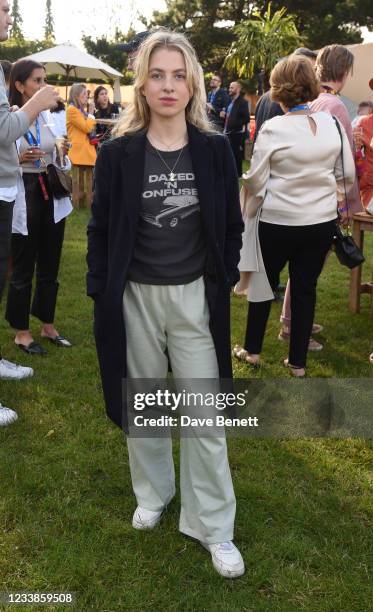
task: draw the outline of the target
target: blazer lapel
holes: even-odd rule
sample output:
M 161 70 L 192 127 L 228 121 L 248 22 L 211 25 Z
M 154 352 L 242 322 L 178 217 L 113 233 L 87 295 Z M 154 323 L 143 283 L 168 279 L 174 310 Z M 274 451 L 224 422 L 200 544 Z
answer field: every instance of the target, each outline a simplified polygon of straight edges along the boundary
M 123 196 L 124 196 L 126 212 L 130 224 L 130 228 L 133 229 L 137 226 L 138 219 L 141 208 L 141 196 L 143 185 L 143 181 L 145 160 L 146 132 L 133 135 L 125 147 L 123 158 L 121 163 Z
M 188 124 L 189 145 L 198 193 L 202 220 L 206 231 L 210 234 L 214 234 L 215 223 L 214 186 L 213 150 L 206 135 L 190 124 Z

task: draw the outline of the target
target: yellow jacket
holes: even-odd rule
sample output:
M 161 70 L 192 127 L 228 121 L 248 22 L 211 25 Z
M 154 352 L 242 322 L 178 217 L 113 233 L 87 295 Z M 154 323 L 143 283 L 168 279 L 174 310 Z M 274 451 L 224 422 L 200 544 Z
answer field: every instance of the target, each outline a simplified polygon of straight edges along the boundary
M 97 120 L 89 118 L 86 118 L 79 109 L 72 105 L 69 105 L 67 109 L 66 118 L 68 139 L 72 146 L 69 151 L 69 158 L 74 165 L 94 166 L 96 161 L 96 150 L 94 145 L 90 144 L 88 136 L 95 126 Z

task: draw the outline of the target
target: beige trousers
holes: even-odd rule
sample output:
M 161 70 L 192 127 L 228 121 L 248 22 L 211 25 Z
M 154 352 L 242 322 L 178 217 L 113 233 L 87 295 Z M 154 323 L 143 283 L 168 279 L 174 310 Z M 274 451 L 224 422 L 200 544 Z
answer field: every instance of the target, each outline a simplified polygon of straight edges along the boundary
M 215 350 L 209 327 L 209 315 L 203 278 L 186 285 L 157 286 L 128 282 L 123 299 L 123 308 L 127 340 L 127 365 L 129 378 L 167 378 L 168 362 L 165 352 L 167 346 L 174 378 L 179 379 L 218 379 L 219 375 Z M 236 505 L 227 454 L 226 440 L 223 432 L 219 437 L 182 437 L 180 443 L 180 484 L 181 496 L 180 531 L 203 542 L 216 543 L 232 540 Z M 170 437 L 146 438 L 127 437 L 132 482 L 137 504 L 155 512 L 168 504 L 175 494 L 175 477 L 172 453 L 172 441 Z

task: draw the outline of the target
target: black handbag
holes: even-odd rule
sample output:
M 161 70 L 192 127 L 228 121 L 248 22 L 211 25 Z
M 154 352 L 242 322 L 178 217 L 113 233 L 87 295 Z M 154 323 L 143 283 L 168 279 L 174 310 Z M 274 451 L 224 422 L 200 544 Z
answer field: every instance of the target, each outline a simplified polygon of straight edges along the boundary
M 72 192 L 72 179 L 70 175 L 64 172 L 59 168 L 53 164 L 48 164 L 47 168 L 49 184 L 53 195 L 56 199 L 60 199 L 66 197 L 70 197 Z
M 341 264 L 351 269 L 355 268 L 363 263 L 365 259 L 361 250 L 356 244 L 351 234 L 350 227 L 348 226 L 347 231 L 344 233 L 337 221 L 333 241 L 335 251 L 338 259 Z M 341 141 L 341 152 L 342 168 L 344 187 L 346 205 L 348 214 L 348 204 L 346 188 L 343 155 L 343 138 L 340 126 L 337 119 L 333 116 Z
M 336 224 L 334 239 L 334 245 L 336 254 L 338 259 L 341 264 L 346 266 L 351 269 L 360 265 L 365 261 L 365 259 L 361 251 L 350 234 L 344 234 L 339 225 Z

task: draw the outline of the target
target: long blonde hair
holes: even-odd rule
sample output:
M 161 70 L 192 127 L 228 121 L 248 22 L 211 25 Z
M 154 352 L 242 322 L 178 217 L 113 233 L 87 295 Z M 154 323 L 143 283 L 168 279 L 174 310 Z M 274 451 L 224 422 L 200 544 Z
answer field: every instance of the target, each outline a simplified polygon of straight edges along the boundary
M 135 63 L 134 99 L 132 103 L 128 105 L 117 125 L 113 131 L 113 137 L 133 133 L 148 128 L 150 121 L 150 109 L 145 97 L 141 92 L 147 80 L 151 55 L 157 50 L 163 48 L 180 52 L 183 56 L 186 68 L 186 81 L 191 96 L 185 111 L 187 121 L 202 131 L 211 132 L 216 131 L 208 120 L 206 108 L 206 95 L 202 69 L 199 63 L 194 49 L 185 35 L 165 29 L 160 29 L 149 36 L 141 45 Z
M 77 108 L 81 108 L 80 102 L 79 101 L 79 97 L 82 92 L 87 89 L 86 85 L 83 83 L 75 83 L 71 86 L 70 90 L 69 95 L 67 102 L 67 105 L 72 104 Z

